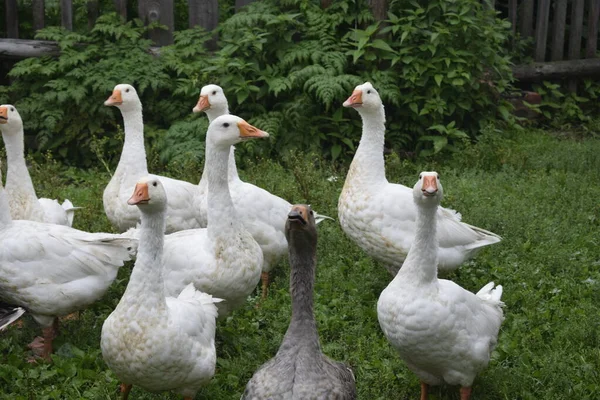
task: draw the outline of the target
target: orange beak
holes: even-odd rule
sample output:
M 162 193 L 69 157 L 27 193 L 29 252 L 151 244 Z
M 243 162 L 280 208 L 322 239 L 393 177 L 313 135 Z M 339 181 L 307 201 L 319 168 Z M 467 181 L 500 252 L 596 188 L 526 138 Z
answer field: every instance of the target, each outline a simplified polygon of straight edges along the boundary
M 237 123 L 240 133 L 240 138 L 244 139 L 257 138 L 262 138 L 270 136 L 268 133 L 261 130 L 249 124 L 245 121 Z
M 197 105 L 193 108 L 193 112 L 195 113 L 202 112 L 210 108 L 211 105 L 208 99 L 208 95 L 201 95 L 198 100 Z
M 8 108 L 6 107 L 0 107 L 0 124 L 6 124 L 8 121 Z
M 344 107 L 352 107 L 354 108 L 362 106 L 362 91 L 360 90 L 354 90 L 352 94 L 343 104 Z
M 308 220 L 308 211 L 306 206 L 300 205 L 294 205 L 288 215 L 288 219 L 293 222 L 301 222 L 305 226 Z
M 121 90 L 117 89 L 115 89 L 112 94 L 104 103 L 105 106 L 117 106 L 122 104 L 123 102 L 122 97 Z
M 423 179 L 422 191 L 423 195 L 428 196 L 433 196 L 438 190 L 436 177 L 434 176 L 424 176 Z
M 134 192 L 130 199 L 126 202 L 130 205 L 135 205 L 147 203 L 150 199 L 148 192 L 148 187 L 147 183 L 138 183 L 135 187 Z

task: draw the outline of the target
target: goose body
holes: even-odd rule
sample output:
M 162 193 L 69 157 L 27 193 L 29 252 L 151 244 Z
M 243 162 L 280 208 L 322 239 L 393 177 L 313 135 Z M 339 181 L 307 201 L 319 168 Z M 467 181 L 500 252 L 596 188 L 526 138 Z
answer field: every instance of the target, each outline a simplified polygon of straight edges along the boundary
M 118 107 L 122 114 L 124 122 L 125 140 L 120 160 L 115 172 L 105 189 L 103 196 L 103 200 L 105 212 L 112 225 L 122 233 L 137 225 L 140 219 L 140 211 L 135 207 L 129 207 L 126 203 L 137 181 L 148 174 L 143 132 L 142 104 L 134 88 L 130 85 L 121 84 L 116 86 L 111 96 L 106 100 L 105 105 Z M 166 232 L 169 233 L 181 230 L 197 228 L 206 226 L 206 221 L 203 221 L 194 207 L 194 197 L 198 186 L 185 181 L 159 176 L 168 196 L 168 201 L 166 219 Z
M 166 292 L 169 296 L 175 294 L 190 283 L 194 283 L 196 288 L 224 300 L 218 304 L 220 317 L 243 304 L 248 296 L 254 289 L 260 277 L 263 260 L 263 252 L 242 221 L 262 205 L 257 204 L 241 213 L 234 208 L 228 185 L 227 170 L 231 145 L 246 139 L 269 136 L 268 134 L 253 127 L 240 118 L 232 115 L 224 115 L 211 122 L 207 133 L 205 173 L 209 190 L 207 192 L 207 213 L 208 225 L 206 229 L 196 229 L 177 232 L 166 236 L 163 260 Z
M 136 186 L 129 203 L 138 205 L 142 213 L 139 248 L 135 265 L 126 290 L 117 307 L 105 321 L 102 328 L 101 347 L 103 356 L 107 364 L 124 384 L 124 398 L 127 398 L 131 385 L 153 392 L 172 390 L 190 399 L 194 397 L 197 391 L 211 379 L 215 372 L 216 354 L 214 339 L 216 326 L 217 309 L 214 303 L 221 300 L 198 291 L 190 284 L 175 297 L 165 297 L 160 259 L 162 258 L 165 218 L 167 199 L 160 179 L 152 175 L 141 180 Z
M 243 220 L 244 226 L 260 246 L 263 252 L 262 278 L 263 282 L 263 297 L 266 297 L 269 273 L 278 262 L 284 257 L 288 250 L 285 234 L 285 222 L 288 214 L 292 207 L 291 203 L 259 187 L 241 180 L 238 174 L 235 159 L 233 145 L 229 156 L 228 171 L 228 183 L 234 207 L 239 213 L 252 209 L 252 213 L 247 214 Z M 212 84 L 204 86 L 201 90 L 199 101 L 192 111 L 197 112 L 205 112 L 210 122 L 220 116 L 229 114 L 228 102 L 221 87 Z M 195 207 L 205 214 L 207 209 L 207 201 L 208 181 L 205 173 L 203 173 L 195 201 Z M 317 223 L 328 217 L 316 214 Z
M 8 166 L 7 170 L 6 189 L 12 219 L 25 220 L 72 226 L 75 208 L 69 200 L 65 200 L 61 205 L 56 199 L 38 198 L 25 162 L 24 151 L 24 133 L 22 119 L 14 106 L 9 104 L 0 106 L 0 128 L 6 149 Z
M 415 238 L 417 209 L 412 199 L 412 190 L 406 186 L 390 183 L 386 180 L 383 152 L 385 129 L 385 119 L 384 108 L 377 92 L 369 82 L 357 87 L 344 106 L 356 108 L 363 120 L 363 131 L 359 146 L 350 167 L 338 204 L 338 215 L 343 231 L 368 254 L 385 265 L 394 276 L 402 264 Z M 461 222 L 460 214 L 452 210 L 440 207 L 438 211 L 439 269 L 444 270 L 455 269 L 466 260 L 474 256 L 481 247 L 499 242 L 501 238 L 493 233 Z
M 398 352 L 407 365 L 422 381 L 422 399 L 427 399 L 427 385 L 438 385 L 444 383 L 461 386 L 461 399 L 465 400 L 469 398 L 472 383 L 478 373 L 488 365 L 492 351 L 497 343 L 498 334 L 503 318 L 501 297 L 502 286 L 495 287 L 493 282 L 486 285 L 475 295 L 449 280 L 437 279 L 437 250 L 436 227 L 439 216 L 437 209 L 442 196 L 442 188 L 436 172 L 423 172 L 414 189 L 414 200 L 418 205 L 418 213 L 415 240 L 402 267 L 396 276 L 381 294 L 376 308 L 380 325 L 387 339 Z
M 286 230 L 289 245 L 290 273 L 290 292 L 292 299 L 292 318 L 282 343 L 275 357 L 270 360 L 257 370 L 246 386 L 242 399 L 246 400 L 331 399 L 348 400 L 357 398 L 354 377 L 350 369 L 342 363 L 331 360 L 321 352 L 313 309 L 313 293 L 316 259 L 317 234 L 314 213 L 308 205 L 297 205 L 292 208 L 287 219 Z
M 115 278 L 119 269 L 131 256 L 137 246 L 137 241 L 112 234 L 100 233 L 89 233 L 64 226 L 24 220 L 12 220 L 8 208 L 7 195 L 0 184 L 0 266 L 0 299 L 14 305 L 26 309 L 43 328 L 45 341 L 43 351 L 43 356 L 48 357 L 52 349 L 51 344 L 56 331 L 57 316 L 65 315 L 84 308 L 101 298 Z

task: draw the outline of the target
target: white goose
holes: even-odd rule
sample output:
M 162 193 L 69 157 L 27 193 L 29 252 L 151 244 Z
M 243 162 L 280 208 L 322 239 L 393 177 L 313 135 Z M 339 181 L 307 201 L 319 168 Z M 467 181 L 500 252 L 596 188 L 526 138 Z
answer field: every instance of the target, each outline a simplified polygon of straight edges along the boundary
M 131 85 L 125 84 L 116 85 L 111 96 L 105 101 L 105 105 L 118 107 L 122 114 L 124 122 L 125 139 L 122 153 L 116 171 L 104 191 L 103 200 L 106 215 L 114 227 L 121 232 L 136 226 L 140 218 L 140 213 L 137 207 L 128 207 L 126 202 L 137 181 L 148 174 L 143 132 L 142 105 L 136 91 Z M 191 183 L 166 177 L 159 176 L 168 196 L 168 200 L 166 220 L 166 233 L 206 226 L 206 221 L 201 221 L 193 205 L 193 199 L 198 186 Z
M 6 190 L 8 196 L 11 215 L 13 219 L 21 219 L 71 226 L 73 221 L 75 207 L 69 200 L 65 200 L 61 206 L 56 200 L 44 198 L 38 199 L 26 165 L 24 154 L 24 139 L 23 122 L 17 110 L 12 104 L 0 105 L 0 127 L 7 154 L 7 167 Z
M 440 216 L 438 209 L 443 193 L 437 172 L 423 172 L 413 190 L 413 195 L 417 208 L 416 234 L 408 255 L 397 275 L 381 294 L 377 306 L 378 319 L 385 336 L 398 351 L 407 365 L 421 380 L 421 400 L 427 400 L 428 385 L 438 385 L 444 383 L 461 386 L 461 400 L 469 400 L 472 383 L 478 373 L 488 365 L 491 353 L 497 342 L 498 333 L 503 319 L 501 296 L 502 286 L 495 287 L 493 282 L 488 283 L 475 295 L 449 280 L 437 279 L 438 247 L 436 232 Z
M 231 115 L 224 115 L 215 119 L 209 126 L 206 138 L 206 153 L 205 172 L 208 183 L 207 206 L 208 225 L 206 229 L 196 229 L 177 232 L 166 236 L 165 240 L 163 261 L 166 291 L 167 295 L 176 295 L 191 282 L 197 289 L 223 299 L 223 303 L 218 304 L 220 317 L 240 306 L 254 289 L 260 278 L 263 261 L 262 250 L 242 222 L 263 205 L 255 204 L 239 213 L 235 209 L 230 195 L 227 177 L 227 169 L 231 146 L 245 139 L 267 137 L 268 134 L 250 125 L 241 118 Z
M 269 279 L 269 273 L 272 269 L 287 253 L 288 246 L 285 235 L 285 222 L 292 206 L 289 202 L 255 185 L 242 181 L 239 177 L 235 161 L 234 149 L 232 145 L 229 157 L 228 170 L 228 185 L 234 205 L 237 211 L 253 209 L 252 213 L 246 214 L 243 220 L 244 226 L 252 235 L 261 248 L 264 256 L 261 279 L 262 279 L 262 297 L 266 298 Z M 205 112 L 210 122 L 220 116 L 229 114 L 228 102 L 221 87 L 210 83 L 202 88 L 197 105 L 193 108 L 193 112 Z M 206 214 L 206 203 L 208 182 L 205 169 L 199 184 L 199 190 L 195 200 L 196 208 Z M 323 220 L 332 218 L 317 214 L 315 216 L 317 224 Z
M 386 178 L 383 152 L 385 129 L 385 117 L 384 108 L 378 93 L 369 82 L 356 87 L 352 95 L 344 103 L 344 107 L 354 107 L 363 119 L 363 130 L 361 139 L 347 176 L 338 204 L 338 215 L 343 231 L 369 255 L 386 265 L 390 273 L 395 275 L 402 264 L 415 237 L 417 209 L 412 199 L 411 188 L 398 184 L 390 184 Z M 501 238 L 494 233 L 460 222 L 460 215 L 454 211 L 440 207 L 438 211 L 439 269 L 444 270 L 454 270 L 467 259 L 474 256 L 481 247 L 499 242 Z
M 0 262 L 0 299 L 12 305 L 26 309 L 43 328 L 43 339 L 34 341 L 33 347 L 41 347 L 42 357 L 49 359 L 52 349 L 52 342 L 57 333 L 58 317 L 84 308 L 101 298 L 115 278 L 119 269 L 137 246 L 137 241 L 112 234 L 100 233 L 89 233 L 65 226 L 24 220 L 12 220 L 8 207 L 7 195 L 0 182 Z
M 221 300 L 195 290 L 191 283 L 176 297 L 166 297 L 161 268 L 167 199 L 162 183 L 156 176 L 149 176 L 139 181 L 128 204 L 138 206 L 142 214 L 137 259 L 127 287 L 117 307 L 105 321 L 102 328 L 101 347 L 104 360 L 122 382 L 122 399 L 126 400 L 133 385 L 139 386 L 148 391 L 155 392 L 172 390 L 191 400 L 199 389 L 211 379 L 215 372 L 216 354 L 214 338 L 216 326 L 217 309 L 214 303 Z

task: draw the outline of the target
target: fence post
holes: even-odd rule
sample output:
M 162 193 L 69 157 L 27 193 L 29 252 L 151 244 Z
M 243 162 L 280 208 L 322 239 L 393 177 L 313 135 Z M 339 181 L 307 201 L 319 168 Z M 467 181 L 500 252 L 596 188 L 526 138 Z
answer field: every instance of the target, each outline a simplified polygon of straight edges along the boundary
M 568 59 L 570 60 L 579 59 L 581 55 L 581 41 L 583 28 L 584 0 L 573 0 L 570 24 L 569 46 L 568 51 Z M 577 80 L 573 79 L 568 82 L 568 90 L 574 92 L 577 90 Z
M 511 23 L 511 28 L 513 36 L 516 34 L 517 22 L 517 11 L 518 7 L 517 0 L 509 0 L 508 5 L 509 3 L 508 10 L 509 20 Z
M 595 58 L 597 50 L 598 21 L 600 16 L 600 2 L 597 0 L 590 0 L 588 26 L 588 30 L 586 50 L 586 58 Z
M 154 29 L 149 32 L 150 39 L 153 40 L 156 45 L 161 46 L 168 45 L 173 43 L 174 17 L 173 0 L 139 0 L 138 5 L 138 12 L 139 16 L 146 24 L 157 21 L 161 24 L 167 26 L 168 30 L 158 29 Z
M 72 9 L 72 0 L 60 0 L 61 16 L 61 25 L 66 29 L 72 31 L 73 26 L 72 25 L 73 16 Z
M 127 19 L 127 0 L 116 0 L 112 1 L 114 2 L 115 9 L 118 15 L 120 15 L 124 23 Z
M 33 21 L 32 26 L 35 32 L 36 31 L 44 28 L 45 24 L 45 0 L 32 0 L 32 9 Z
M 566 22 L 567 6 L 567 0 L 557 0 L 555 3 L 555 9 L 552 27 L 553 32 L 552 35 L 552 42 L 551 61 L 559 61 L 563 59 L 564 51 L 564 39 Z
M 253 2 L 255 0 L 235 0 L 235 9 L 236 13 L 240 8 Z
M 525 0 L 522 4 L 523 13 L 521 23 L 521 35 L 526 38 L 533 35 L 533 26 L 534 4 L 534 0 Z
M 5 8 L 6 16 L 5 14 L 6 20 L 5 18 L 6 26 L 6 34 L 7 38 L 18 38 L 18 7 L 17 0 L 5 0 Z
M 88 0 L 87 3 L 87 8 L 88 26 L 88 30 L 92 30 L 95 24 L 97 17 L 98 19 L 99 11 L 98 0 Z
M 550 7 L 550 0 L 538 0 L 537 21 L 536 25 L 535 46 L 535 61 L 539 62 L 543 62 L 545 59 L 547 38 L 548 24 L 549 15 Z

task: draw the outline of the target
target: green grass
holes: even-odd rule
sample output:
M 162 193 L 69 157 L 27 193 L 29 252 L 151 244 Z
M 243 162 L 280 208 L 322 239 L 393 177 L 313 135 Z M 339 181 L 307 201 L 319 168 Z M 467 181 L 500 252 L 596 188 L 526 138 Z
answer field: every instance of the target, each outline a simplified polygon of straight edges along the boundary
M 449 158 L 415 164 L 392 156 L 387 163 L 389 180 L 413 186 L 420 170 L 438 170 L 446 193 L 443 205 L 462 211 L 465 221 L 501 234 L 505 240 L 482 251 L 478 256 L 449 277 L 472 292 L 492 280 L 504 286 L 505 315 L 498 346 L 489 367 L 475 380 L 473 399 L 597 399 L 600 392 L 600 289 L 600 141 L 594 138 L 573 139 L 532 130 L 512 133 L 483 135 L 480 142 Z M 355 371 L 360 399 L 418 399 L 419 383 L 389 345 L 378 327 L 376 304 L 379 294 L 390 280 L 385 269 L 366 256 L 342 232 L 337 222 L 326 221 L 320 224 L 315 308 L 323 351 L 332 358 L 348 362 Z M 0 335 L 0 399 L 116 399 L 118 382 L 102 360 L 99 344 L 102 323 L 118 302 L 125 287 L 130 268 L 123 268 L 118 279 L 103 299 L 81 313 L 80 320 L 63 323 L 52 363 L 26 364 L 27 345 L 40 331 L 31 318 L 26 316 L 24 328 L 12 328 Z M 284 262 L 275 270 L 269 298 L 256 310 L 257 297 L 217 326 L 217 375 L 196 397 L 210 399 L 238 399 L 247 381 L 258 367 L 275 354 L 289 322 L 288 265 Z M 297 154 L 288 158 L 284 167 L 272 161 L 249 163 L 241 176 L 293 202 L 310 202 L 317 211 L 337 218 L 336 204 L 346 174 L 317 159 Z M 94 231 L 111 230 L 102 208 L 101 193 L 110 176 L 105 172 L 71 170 L 52 163 L 32 169 L 39 195 L 72 199 L 75 204 L 86 207 L 75 218 L 77 228 Z M 459 399 L 457 387 L 434 388 L 431 399 Z M 153 395 L 134 387 L 132 399 L 176 399 L 172 393 Z M 174 168 L 193 182 L 199 178 L 198 170 Z M 331 174 L 340 177 L 335 183 L 326 180 Z

